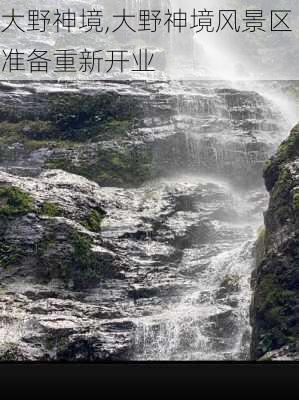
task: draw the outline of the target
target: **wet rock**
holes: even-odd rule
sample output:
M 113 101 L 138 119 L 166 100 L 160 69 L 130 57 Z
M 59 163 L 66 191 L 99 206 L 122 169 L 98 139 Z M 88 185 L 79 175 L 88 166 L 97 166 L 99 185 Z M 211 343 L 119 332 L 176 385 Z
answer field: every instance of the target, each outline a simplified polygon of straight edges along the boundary
M 298 361 L 299 359 L 298 345 L 287 345 L 277 350 L 273 350 L 273 351 L 267 353 L 260 358 L 259 361 Z
M 298 142 L 299 133 L 298 125 L 292 131 L 289 139 L 282 143 L 275 157 L 271 159 L 266 168 L 265 173 L 266 186 L 270 192 L 270 200 L 268 209 L 265 215 L 265 229 L 261 231 L 256 248 L 256 254 L 257 266 L 253 280 L 254 295 L 252 309 L 253 338 L 252 349 L 253 358 L 259 358 L 266 354 L 272 354 L 279 359 L 280 349 L 294 346 L 298 339 L 298 225 L 297 191 L 299 170 L 298 157 Z
M 233 359 L 247 356 L 248 340 L 242 343 L 240 337 L 247 328 L 248 283 L 245 278 L 250 274 L 251 254 L 249 250 L 262 201 L 252 193 L 257 193 L 263 162 L 274 148 L 283 120 L 270 103 L 255 93 L 231 89 L 220 90 L 200 84 L 121 82 L 100 83 L 98 88 L 80 90 L 70 83 L 71 97 L 58 85 L 59 93 L 41 92 L 34 82 L 24 98 L 13 92 L 5 100 L 1 97 L 2 128 L 9 128 L 0 147 L 0 182 L 9 187 L 17 187 L 32 198 L 32 210 L 24 209 L 9 216 L 9 223 L 1 224 L 0 269 L 1 290 L 0 303 L 0 357 L 6 360 L 69 361 L 103 361 L 153 358 L 202 359 L 206 356 Z M 224 276 L 237 274 L 235 270 L 243 272 L 239 285 L 223 284 Z M 241 196 L 224 182 L 224 178 L 246 188 Z M 144 344 L 135 348 L 136 337 Z M 226 296 L 216 297 L 224 287 Z M 213 174 L 212 178 L 204 177 L 208 172 Z M 248 194 L 250 184 L 254 190 Z
M 172 170 L 180 170 L 191 173 L 214 174 L 219 177 L 231 177 L 239 186 L 254 185 L 260 178 L 264 162 L 273 151 L 279 140 L 282 121 L 281 116 L 271 103 L 255 92 L 246 90 L 208 88 L 204 85 L 154 82 L 150 84 L 134 82 L 100 84 L 95 94 L 92 89 L 79 92 L 77 87 L 72 96 L 62 93 L 35 92 L 19 101 L 18 95 L 11 94 L 7 100 L 2 104 L 3 124 L 8 124 L 19 142 L 1 146 L 1 164 L 11 172 L 24 174 L 26 170 L 31 174 L 45 167 L 63 169 L 69 172 L 84 176 L 104 186 L 134 187 L 153 177 L 169 175 Z M 23 120 L 27 120 L 25 128 L 21 125 Z M 39 115 L 40 122 L 35 122 Z M 14 115 L 18 114 L 17 122 Z
M 44 172 L 36 177 L 21 178 L 1 171 L 1 181 L 21 188 L 32 197 L 34 207 L 39 208 L 46 200 L 58 205 L 62 217 L 43 215 L 39 212 L 17 216 L 7 230 L 6 240 L 25 249 L 20 260 L 1 271 L 2 285 L 7 294 L 2 299 L 2 334 L 4 344 L 13 342 L 23 354 L 24 359 L 28 359 L 30 351 L 34 360 L 101 360 L 124 359 L 132 357 L 136 317 L 150 315 L 163 309 L 163 304 L 173 304 L 184 294 L 195 290 L 192 273 L 186 274 L 186 265 L 182 261 L 187 248 L 194 246 L 207 246 L 207 250 L 201 249 L 202 263 L 199 268 L 196 256 L 194 272 L 200 275 L 208 267 L 210 254 L 215 254 L 215 249 L 209 249 L 208 240 L 196 241 L 196 237 L 206 237 L 205 230 L 214 236 L 214 229 L 207 218 L 227 201 L 224 188 L 199 182 L 177 181 L 158 182 L 154 190 L 135 189 L 103 188 L 81 177 L 57 170 Z M 93 232 L 81 223 L 82 216 L 97 207 L 105 211 L 100 232 Z M 182 211 L 182 196 L 186 196 L 183 204 L 193 204 L 190 211 Z M 80 251 L 74 259 L 77 245 Z M 104 274 L 97 275 L 98 267 Z M 14 315 L 13 321 L 8 319 L 9 315 Z M 13 353 L 5 352 L 4 358 Z

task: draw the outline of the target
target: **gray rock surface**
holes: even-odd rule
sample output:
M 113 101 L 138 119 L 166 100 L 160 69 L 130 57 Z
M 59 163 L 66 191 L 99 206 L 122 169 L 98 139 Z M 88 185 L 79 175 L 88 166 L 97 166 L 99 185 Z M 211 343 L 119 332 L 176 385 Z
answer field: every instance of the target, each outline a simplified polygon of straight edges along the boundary
M 256 231 L 268 198 L 261 185 L 261 173 L 264 161 L 273 152 L 276 142 L 280 141 L 283 118 L 271 102 L 253 91 L 223 88 L 203 83 L 182 85 L 178 83 L 108 83 L 93 88 L 61 87 L 56 84 L 57 93 L 51 95 L 37 85 L 2 91 L 0 108 L 4 119 L 3 140 L 0 144 L 0 188 L 18 188 L 31 198 L 30 208 L 1 215 L 0 226 L 0 358 L 4 360 L 91 361 L 141 359 L 249 359 L 250 327 L 249 322 L 250 284 Z M 60 131 L 55 124 L 57 113 L 49 114 L 47 108 L 63 105 L 65 89 L 73 96 L 69 105 L 71 111 L 77 94 L 80 106 L 73 115 L 80 114 L 81 103 L 88 109 L 107 94 L 113 96 L 109 107 L 96 107 L 90 117 L 93 121 L 100 111 L 124 113 L 130 108 L 134 115 L 134 126 L 128 129 L 112 139 L 103 136 L 102 126 L 89 140 L 70 141 L 71 123 Z M 59 140 L 41 140 L 40 134 L 31 119 L 46 116 L 46 122 L 54 124 Z M 14 121 L 15 115 L 32 123 L 31 127 L 21 127 Z M 82 132 L 89 133 L 94 127 L 95 122 L 89 126 L 87 121 Z M 0 208 L 8 206 L 5 195 Z M 8 128 L 12 130 L 11 136 L 6 134 Z M 120 125 L 113 115 L 112 122 Z

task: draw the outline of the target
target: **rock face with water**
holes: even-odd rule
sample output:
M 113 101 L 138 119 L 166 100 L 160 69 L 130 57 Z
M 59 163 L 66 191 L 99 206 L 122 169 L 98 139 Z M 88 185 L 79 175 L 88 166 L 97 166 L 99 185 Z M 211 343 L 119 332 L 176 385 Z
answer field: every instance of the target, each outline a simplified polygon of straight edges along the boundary
M 265 228 L 260 234 L 257 244 L 257 269 L 254 275 L 253 329 L 253 342 L 252 349 L 254 358 L 281 360 L 299 360 L 298 348 L 299 338 L 298 326 L 299 316 L 298 306 L 299 302 L 298 292 L 298 242 L 299 178 L 299 124 L 292 130 L 288 139 L 281 144 L 276 155 L 267 164 L 264 175 L 267 189 L 270 193 L 270 201 L 268 209 L 265 215 Z
M 104 186 L 136 186 L 154 177 L 173 175 L 173 170 L 186 173 L 215 175 L 224 178 L 229 177 L 236 185 L 255 186 L 258 180 L 262 183 L 261 175 L 264 163 L 279 143 L 283 124 L 279 109 L 258 93 L 215 86 L 209 83 L 172 84 L 139 82 L 130 84 L 122 83 L 106 83 L 92 88 L 58 87 L 54 93 L 34 87 L 15 90 L 4 86 L 1 105 L 1 165 L 14 171 L 18 168 L 29 173 L 47 168 L 59 168 L 88 178 Z
M 240 254 L 231 244 L 238 242 L 243 248 L 244 242 L 251 239 L 253 233 L 249 226 L 234 229 L 231 225 L 231 218 L 246 218 L 246 214 L 237 216 L 230 204 L 232 197 L 225 187 L 183 179 L 179 182 L 160 182 L 148 188 L 132 189 L 102 188 L 86 179 L 57 170 L 45 172 L 34 178 L 22 178 L 2 172 L 0 176 L 2 213 L 1 218 L 1 352 L 3 358 L 46 360 L 114 360 L 155 355 L 156 348 L 149 346 L 144 354 L 144 342 L 147 329 L 158 335 L 158 344 L 161 357 L 172 357 L 172 351 L 178 351 L 177 357 L 183 357 L 185 350 L 198 351 L 194 342 L 182 334 L 199 336 L 198 325 L 201 321 L 206 332 L 205 345 L 221 352 L 234 344 L 231 334 L 248 335 L 246 323 L 240 333 L 238 324 L 242 321 L 239 308 L 244 300 L 241 287 L 246 288 L 246 279 L 233 269 L 231 257 L 239 257 L 246 267 L 246 254 L 251 251 L 250 240 Z M 98 233 L 87 216 L 95 216 L 95 210 L 105 216 Z M 172 347 L 162 347 L 160 329 L 165 329 L 165 340 L 174 335 L 178 335 Z M 218 264 L 225 268 L 220 276 L 217 270 Z
M 210 84 L 124 83 L 102 83 L 97 87 L 80 89 L 74 85 L 47 88 L 3 85 L 1 93 L 0 121 L 0 283 L 0 356 L 2 360 L 56 360 L 83 361 L 149 359 L 248 359 L 251 330 L 249 322 L 250 278 L 253 266 L 253 249 L 262 211 L 268 201 L 261 180 L 263 163 L 274 151 L 275 143 L 279 142 L 284 122 L 279 110 L 268 100 L 253 91 L 228 88 Z

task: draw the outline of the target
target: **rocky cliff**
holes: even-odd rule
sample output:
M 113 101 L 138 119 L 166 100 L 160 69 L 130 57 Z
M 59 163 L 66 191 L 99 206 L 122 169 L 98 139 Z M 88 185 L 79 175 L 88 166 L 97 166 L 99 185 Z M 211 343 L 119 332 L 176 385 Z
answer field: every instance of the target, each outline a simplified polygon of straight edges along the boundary
M 254 359 L 298 360 L 299 356 L 298 348 L 299 344 L 299 124 L 292 130 L 288 139 L 281 144 L 276 155 L 267 163 L 264 173 L 266 187 L 270 194 L 270 200 L 268 209 L 264 216 L 265 228 L 261 230 L 256 249 L 257 268 L 253 278 L 254 296 L 252 311 L 253 332 L 252 355 Z
M 49 89 L 33 83 L 29 86 L 2 84 L 0 94 L 0 360 L 48 360 L 89 361 L 143 359 L 247 359 L 249 355 L 250 330 L 248 314 L 250 298 L 249 278 L 252 264 L 252 249 L 263 206 L 267 200 L 262 187 L 262 166 L 280 139 L 283 118 L 275 106 L 256 92 L 232 89 L 201 83 L 181 84 L 133 82 L 105 82 L 89 88 L 53 84 Z

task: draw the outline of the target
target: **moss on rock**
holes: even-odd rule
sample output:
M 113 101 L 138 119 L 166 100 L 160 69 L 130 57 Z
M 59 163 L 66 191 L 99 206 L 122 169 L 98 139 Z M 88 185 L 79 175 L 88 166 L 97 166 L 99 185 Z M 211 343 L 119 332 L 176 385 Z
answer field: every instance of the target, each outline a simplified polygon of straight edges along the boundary
M 85 227 L 91 231 L 96 232 L 96 233 L 101 231 L 101 225 L 106 213 L 105 211 L 98 207 L 98 208 L 91 211 L 90 213 L 82 223 Z
M 292 204 L 293 208 L 296 213 L 299 213 L 299 188 L 295 188 L 295 190 L 293 192 L 293 197 Z
M 63 241 L 57 239 L 55 232 L 43 239 L 39 248 L 38 261 L 38 275 L 44 281 L 48 282 L 54 279 L 59 279 L 63 281 L 67 287 L 71 286 L 75 290 L 83 289 L 98 285 L 102 279 L 110 275 L 111 271 L 110 264 L 99 257 L 92 249 L 92 243 L 90 239 L 82 234 L 74 231 L 68 233 Z
M 25 107 L 17 105 L 17 113 L 15 103 L 2 106 L 0 112 L 0 143 L 3 147 L 17 143 L 22 144 L 26 153 L 43 148 L 74 148 L 80 144 L 85 143 L 115 140 L 127 138 L 135 126 L 136 120 L 142 109 L 131 96 L 119 95 L 112 93 L 100 93 L 95 95 L 70 93 L 44 93 L 33 96 L 32 102 Z M 13 154 L 6 154 L 2 150 L 3 156 L 10 160 Z
M 264 226 L 260 228 L 258 232 L 258 238 L 255 245 L 255 255 L 256 265 L 260 265 L 261 263 L 264 259 L 266 255 L 266 248 L 265 250 L 267 236 L 267 232 L 265 227 Z
M 257 267 L 253 277 L 254 294 L 252 308 L 253 337 L 252 344 L 252 355 L 254 359 L 258 359 L 268 352 L 279 349 L 284 346 L 296 343 L 299 339 L 299 316 L 298 312 L 299 296 L 299 219 L 299 193 L 297 185 L 298 168 L 297 161 L 299 157 L 299 124 L 292 131 L 290 137 L 280 147 L 277 153 L 266 166 L 265 177 L 267 188 L 270 192 L 270 200 L 268 209 L 265 215 L 265 228 L 260 234 L 257 242 L 255 255 Z
M 127 149 L 119 151 L 108 149 L 99 149 L 94 159 L 90 160 L 74 161 L 65 157 L 63 158 L 51 158 L 47 164 L 47 167 L 51 169 L 62 169 L 68 172 L 83 176 L 98 183 L 102 186 L 135 187 L 140 185 L 151 178 L 151 155 L 146 151 L 131 151 Z
M 7 268 L 14 265 L 20 261 L 23 255 L 22 251 L 16 246 L 9 244 L 5 243 L 5 241 L 2 243 L 0 243 L 0 268 Z
M 280 146 L 278 150 L 277 154 L 268 161 L 265 166 L 264 173 L 265 184 L 268 191 L 272 190 L 280 174 L 280 170 L 285 164 L 295 160 L 299 155 L 299 123 L 293 129 L 288 139 L 283 142 Z
M 6 239 L 6 230 L 12 221 L 19 217 L 31 212 L 36 212 L 34 201 L 26 192 L 17 187 L 11 186 L 0 187 L 0 268 L 7 268 L 20 262 L 24 254 L 23 247 L 9 243 Z
M 27 193 L 20 189 L 16 187 L 0 187 L 0 217 L 7 217 L 19 215 L 28 213 L 34 210 L 34 204 L 33 200 Z
M 51 217 L 55 217 L 60 216 L 62 212 L 61 211 L 58 205 L 54 203 L 45 201 L 42 205 L 40 211 L 39 211 L 41 215 L 43 215 Z

